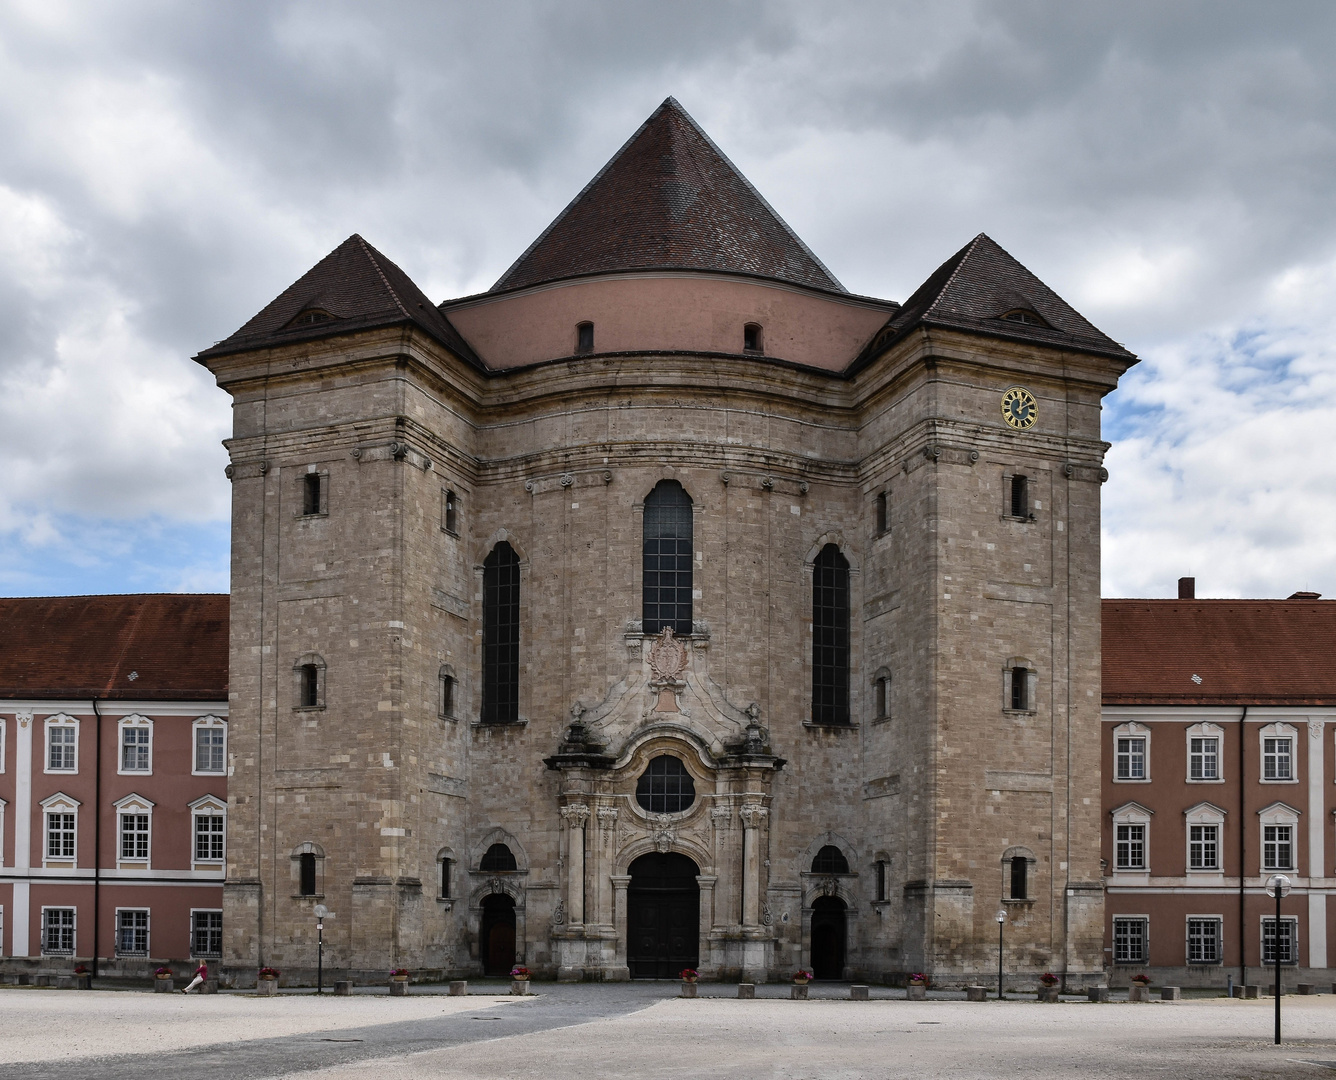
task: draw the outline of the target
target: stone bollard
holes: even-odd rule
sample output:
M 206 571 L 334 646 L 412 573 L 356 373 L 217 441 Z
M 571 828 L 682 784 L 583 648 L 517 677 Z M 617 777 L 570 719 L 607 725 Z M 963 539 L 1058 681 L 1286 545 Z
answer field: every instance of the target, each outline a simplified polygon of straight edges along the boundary
M 1181 988 L 1177 986 L 1162 986 L 1161 991 L 1161 1001 L 1177 1001 L 1181 1000 Z
M 809 987 L 807 983 L 797 984 L 791 984 L 791 1000 L 808 1000 L 808 993 Z
M 467 980 L 453 980 L 449 982 L 449 996 L 467 996 Z
M 755 985 L 752 983 L 740 983 L 738 986 L 738 999 L 754 999 L 755 995 Z
M 154 982 L 154 993 L 172 993 L 174 990 L 174 980 L 170 978 L 155 977 Z
M 1059 1003 L 1059 987 L 1055 985 L 1053 986 L 1041 986 L 1037 992 L 1037 1001 L 1049 1003 Z
M 1244 997 L 1244 986 L 1240 984 L 1232 984 L 1229 988 L 1230 995 L 1232 998 L 1241 999 Z
M 1297 993 L 1302 996 L 1307 996 L 1314 995 L 1316 991 L 1314 984 L 1306 983 L 1299 983 L 1297 986 Z
M 698 984 L 694 982 L 689 982 L 683 981 L 680 985 L 679 997 L 686 998 L 696 998 L 698 995 Z
M 529 992 L 529 979 L 512 979 L 510 995 L 517 996 L 526 996 Z
M 853 984 L 850 988 L 850 1000 L 861 1001 L 869 1000 L 869 989 L 868 985 L 862 984 Z
M 1129 988 L 1129 1002 L 1143 1002 L 1149 1000 L 1149 986 L 1138 983 L 1132 983 Z
M 1244 987 L 1244 999 L 1258 999 L 1260 995 L 1260 989 L 1258 984 L 1249 984 Z
M 922 1001 L 926 999 L 926 984 L 922 983 L 914 983 L 910 982 L 907 987 L 907 999 Z
M 966 987 L 967 1001 L 974 1002 L 982 1002 L 987 1000 L 987 987 L 980 985 L 971 985 Z
M 198 992 L 202 994 L 211 995 L 217 994 L 220 986 L 216 980 L 206 980 L 199 985 Z
M 1110 988 L 1107 986 L 1096 986 L 1094 987 L 1089 987 L 1087 991 L 1089 1002 L 1110 1002 Z
M 57 976 L 57 989 L 75 989 L 76 985 L 76 980 L 74 976 Z
M 407 979 L 393 978 L 389 981 L 389 990 L 390 996 L 408 996 L 408 983 Z M 512 993 L 515 993 L 512 983 Z
M 92 975 L 80 975 L 75 977 L 76 983 L 76 989 L 83 990 L 91 990 Z
M 17 986 L 27 986 L 31 985 L 31 979 L 29 973 L 24 972 L 17 975 Z
M 334 992 L 335 996 L 352 996 L 352 982 L 349 980 L 339 980 L 334 983 Z
M 52 987 L 52 976 L 45 974 L 38 974 L 33 977 L 33 984 L 38 987 Z
M 277 980 L 273 979 L 259 979 L 257 982 L 256 992 L 257 996 L 266 997 L 275 997 L 277 989 Z

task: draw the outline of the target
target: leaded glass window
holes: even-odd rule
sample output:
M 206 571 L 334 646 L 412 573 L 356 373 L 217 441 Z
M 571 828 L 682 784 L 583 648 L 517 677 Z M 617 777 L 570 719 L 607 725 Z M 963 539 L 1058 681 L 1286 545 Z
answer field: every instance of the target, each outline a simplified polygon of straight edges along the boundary
M 679 759 L 669 755 L 660 755 L 652 760 L 646 770 L 638 780 L 636 794 L 638 805 L 653 813 L 678 813 L 686 810 L 694 803 L 695 795 L 693 778 Z
M 520 575 L 519 557 L 506 541 L 497 544 L 484 562 L 483 585 L 483 684 L 481 720 L 485 723 L 512 723 L 518 720 L 519 693 Z
M 680 637 L 692 633 L 693 603 L 693 527 L 692 500 L 677 481 L 665 480 L 658 484 L 645 500 L 643 544 L 643 632 L 649 635 L 658 634 L 666 626 Z
M 834 544 L 827 544 L 818 555 L 813 567 L 812 650 L 812 721 L 818 724 L 841 725 L 850 723 L 849 687 L 850 633 L 849 590 L 849 564 Z

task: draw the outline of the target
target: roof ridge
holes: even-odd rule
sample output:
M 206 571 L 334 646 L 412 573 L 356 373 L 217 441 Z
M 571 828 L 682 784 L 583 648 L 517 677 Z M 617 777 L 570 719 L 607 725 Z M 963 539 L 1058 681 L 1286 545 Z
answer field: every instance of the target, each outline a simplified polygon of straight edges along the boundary
M 375 257 L 376 251 L 359 233 L 354 233 L 353 237 L 361 246 L 364 253 L 375 269 L 378 276 L 401 313 L 407 318 L 412 318 L 411 314 L 405 307 L 395 288 L 390 282 L 383 268 Z
M 923 310 L 922 315 L 926 315 L 930 312 L 941 302 L 982 239 L 987 235 L 981 231 L 968 243 L 959 255 L 956 265 L 946 280 L 938 290 L 931 303 Z

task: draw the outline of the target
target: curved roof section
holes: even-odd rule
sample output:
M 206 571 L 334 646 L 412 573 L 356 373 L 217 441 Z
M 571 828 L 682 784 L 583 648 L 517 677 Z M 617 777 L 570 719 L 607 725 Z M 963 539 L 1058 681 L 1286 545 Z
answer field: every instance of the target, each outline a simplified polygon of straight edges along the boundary
M 493 286 L 495 292 L 593 273 L 647 269 L 688 269 L 746 273 L 843 293 L 844 288 L 676 101 L 670 96 Z

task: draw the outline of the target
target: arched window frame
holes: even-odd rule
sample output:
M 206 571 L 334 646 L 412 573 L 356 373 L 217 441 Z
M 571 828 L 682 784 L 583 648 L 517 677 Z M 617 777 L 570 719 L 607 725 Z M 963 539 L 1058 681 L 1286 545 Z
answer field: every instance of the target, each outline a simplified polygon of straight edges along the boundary
M 889 853 L 885 851 L 877 851 L 874 856 L 873 865 L 873 879 L 872 883 L 874 904 L 884 904 L 889 903 L 889 887 L 891 860 Z
M 823 545 L 812 562 L 811 621 L 811 724 L 825 727 L 848 727 L 852 721 L 852 662 L 854 653 L 852 635 L 852 567 L 839 544 L 833 541 Z
M 117 775 L 152 775 L 154 747 L 153 742 L 153 721 L 147 717 L 139 714 L 130 714 L 119 719 L 117 723 Z M 146 731 L 148 737 L 145 756 L 138 754 L 139 744 L 135 745 L 135 758 L 146 757 L 147 763 L 144 768 L 126 767 L 126 731 L 134 731 L 137 737 Z
M 317 711 L 324 710 L 326 706 L 327 668 L 321 655 L 311 652 L 297 658 L 293 666 L 294 696 L 293 711 Z M 308 669 L 314 669 L 315 688 L 314 701 L 309 703 L 306 694 Z
M 523 559 L 508 538 L 502 536 L 493 543 L 481 567 L 483 608 L 482 663 L 482 696 L 480 718 L 482 724 L 520 723 L 521 663 L 523 600 Z
M 518 859 L 515 855 L 514 848 L 504 840 L 498 839 L 492 842 L 480 856 L 478 866 L 479 872 L 491 874 L 502 873 L 513 873 L 518 872 L 520 868 Z M 485 865 L 497 848 L 504 848 L 508 854 L 509 861 L 514 864 L 510 866 L 498 867 Z
M 1036 713 L 1038 690 L 1038 675 L 1037 668 L 1031 660 L 1021 656 L 1008 658 L 1003 670 L 1003 712 L 1012 715 L 1032 715 Z M 1016 707 L 1016 680 L 1023 674 L 1024 682 L 1019 688 L 1023 695 L 1020 708 Z
M 871 706 L 873 723 L 884 723 L 890 721 L 893 715 L 892 693 L 893 685 L 892 675 L 888 667 L 882 666 L 876 671 L 871 684 Z
M 298 899 L 320 899 L 324 897 L 325 871 L 325 861 L 326 857 L 323 847 L 313 842 L 304 842 L 292 850 L 291 857 L 293 888 L 293 898 Z M 313 859 L 314 875 L 314 892 L 302 892 L 302 866 L 303 856 L 309 856 Z
M 1112 735 L 1113 767 L 1111 779 L 1114 783 L 1127 784 L 1139 784 L 1150 783 L 1152 778 L 1151 727 L 1132 721 L 1114 727 Z M 1120 739 L 1142 739 L 1144 748 L 1142 766 L 1143 776 L 1120 776 Z M 1128 765 L 1134 765 L 1133 761 L 1129 757 Z
M 761 324 L 754 322 L 749 322 L 744 325 L 743 338 L 743 351 L 752 354 L 764 354 L 764 330 Z
M 671 626 L 676 636 L 683 637 L 693 633 L 696 599 L 694 530 L 696 503 L 680 481 L 670 478 L 659 480 L 640 506 L 642 514 L 641 602 L 641 630 L 646 635 L 657 635 L 666 626 Z M 664 573 L 673 575 L 671 589 L 672 601 L 664 603 Z M 672 570 L 663 570 L 663 559 L 673 559 Z M 688 529 L 684 549 L 681 533 L 684 523 Z M 671 613 L 671 618 L 665 618 L 666 610 Z M 656 560 L 652 569 L 650 559 Z
M 1259 873 L 1265 877 L 1280 872 L 1298 874 L 1300 863 L 1300 837 L 1299 823 L 1302 812 L 1282 802 L 1277 801 L 1258 811 L 1258 858 Z M 1277 861 L 1274 865 L 1268 865 L 1267 827 L 1285 827 L 1289 829 L 1289 866 Z
M 45 745 L 43 759 L 43 774 L 77 774 L 79 770 L 79 731 L 80 723 L 78 718 L 64 713 L 58 713 L 46 717 L 44 721 Z M 52 729 L 73 730 L 73 765 L 69 767 L 62 765 L 52 768 Z
M 80 801 L 62 792 L 57 792 L 40 802 L 42 813 L 42 837 L 43 867 L 78 869 L 79 817 Z M 73 816 L 72 854 L 68 856 L 63 853 L 53 855 L 50 851 L 51 819 L 52 814 L 69 814 Z
M 1035 884 L 1038 861 L 1033 851 L 1026 846 L 1014 845 L 1007 848 L 1001 853 L 1000 862 L 1002 876 L 1001 891 L 1004 904 L 1031 905 L 1035 902 Z M 1025 895 L 1016 896 L 1015 872 L 1016 863 L 1022 859 L 1025 863 Z
M 453 904 L 454 894 L 458 885 L 456 871 L 457 860 L 454 850 L 448 846 L 440 849 L 437 854 L 435 860 L 437 867 L 437 901 L 448 908 Z
M 844 876 L 852 874 L 852 868 L 846 853 L 836 844 L 830 842 L 821 845 L 813 856 L 808 869 L 811 874 L 821 876 Z M 832 851 L 839 859 L 834 864 L 836 868 L 818 867 L 818 863 Z

